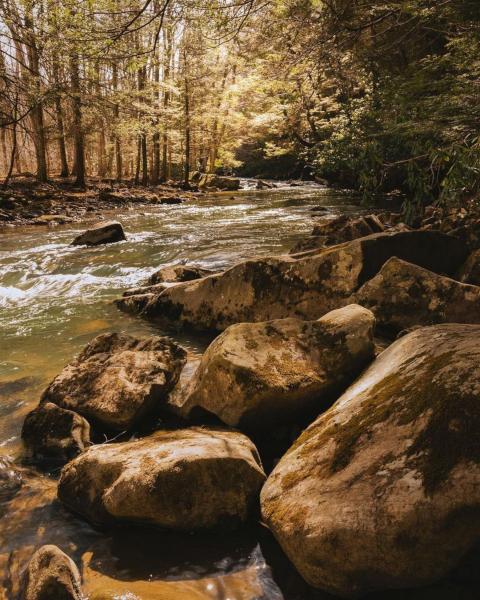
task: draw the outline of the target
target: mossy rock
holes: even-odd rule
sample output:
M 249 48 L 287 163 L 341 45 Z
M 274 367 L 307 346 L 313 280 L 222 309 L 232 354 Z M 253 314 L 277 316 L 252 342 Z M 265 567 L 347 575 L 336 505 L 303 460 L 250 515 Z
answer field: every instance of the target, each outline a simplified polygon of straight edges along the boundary
M 163 317 L 195 329 L 221 331 L 232 324 L 244 322 L 258 322 L 293 317 L 305 320 L 315 320 L 330 311 L 350 304 L 355 293 L 364 283 L 376 275 L 386 261 L 395 256 L 436 272 L 454 273 L 464 261 L 468 252 L 465 244 L 453 237 L 435 231 L 404 231 L 393 233 L 378 233 L 305 255 L 270 257 L 242 262 L 223 272 L 190 282 L 182 283 L 154 294 L 140 310 L 141 314 L 148 318 Z
M 300 436 L 272 473 L 262 491 L 262 515 L 295 566 L 310 584 L 341 596 L 354 597 L 376 590 L 426 585 L 447 575 L 474 546 L 480 535 L 480 335 L 479 325 L 444 324 L 415 330 L 388 347 L 352 386 Z
M 215 415 L 226 424 L 250 432 L 271 435 L 277 425 L 301 423 L 310 417 L 310 421 L 329 406 L 335 399 L 374 358 L 373 332 L 375 321 L 372 312 L 357 305 L 350 305 L 328 313 L 318 321 L 304 321 L 294 318 L 274 320 L 261 323 L 243 323 L 230 326 L 207 348 L 193 377 L 188 386 L 182 408 L 194 412 L 198 407 Z

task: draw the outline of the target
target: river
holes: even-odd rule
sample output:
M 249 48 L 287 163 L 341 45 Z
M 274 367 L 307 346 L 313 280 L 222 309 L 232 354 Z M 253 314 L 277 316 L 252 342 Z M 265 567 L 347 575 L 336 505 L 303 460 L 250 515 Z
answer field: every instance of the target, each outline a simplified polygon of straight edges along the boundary
M 112 302 L 124 290 L 141 284 L 151 272 L 164 265 L 186 261 L 211 269 L 223 269 L 245 258 L 285 252 L 312 229 L 313 207 L 324 206 L 334 212 L 354 212 L 359 210 L 348 194 L 333 192 L 317 185 L 264 191 L 245 191 L 201 197 L 180 205 L 136 208 L 113 214 L 123 223 L 128 241 L 94 248 L 69 246 L 73 237 L 86 227 L 78 224 L 46 229 L 42 227 L 18 228 L 0 233 L 0 455 L 9 455 L 24 468 L 25 486 L 4 510 L 0 523 L 0 572 L 4 569 L 4 585 L 13 595 L 19 578 L 18 570 L 38 544 L 56 543 L 80 565 L 89 600 L 204 600 L 211 599 L 248 600 L 307 599 L 312 593 L 289 566 L 266 531 L 253 527 L 249 530 L 217 536 L 182 536 L 135 528 L 113 532 L 99 532 L 66 511 L 55 498 L 57 473 L 40 473 L 26 463 L 19 433 L 25 414 L 37 404 L 43 388 L 90 339 L 102 332 L 123 331 L 136 335 L 165 334 L 155 325 L 117 311 Z M 206 340 L 183 334 L 175 337 L 192 352 L 201 352 Z M 0 598 L 2 594 L 2 579 L 0 575 Z

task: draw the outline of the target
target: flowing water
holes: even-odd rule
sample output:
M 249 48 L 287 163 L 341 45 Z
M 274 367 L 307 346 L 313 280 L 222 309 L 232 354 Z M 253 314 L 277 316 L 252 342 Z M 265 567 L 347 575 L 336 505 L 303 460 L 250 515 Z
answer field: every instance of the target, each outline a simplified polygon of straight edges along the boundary
M 114 214 L 123 223 L 128 238 L 125 242 L 93 248 L 69 246 L 71 241 L 85 226 L 18 229 L 0 233 L 0 455 L 8 455 L 22 465 L 26 485 L 9 504 L 0 508 L 0 579 L 0 599 L 3 587 L 11 598 L 16 592 L 21 568 L 36 546 L 48 543 L 57 544 L 71 556 L 81 568 L 89 600 L 286 600 L 328 597 L 311 591 L 291 568 L 267 532 L 258 528 L 215 536 L 174 535 L 146 529 L 128 529 L 111 532 L 99 532 L 66 511 L 56 500 L 56 472 L 43 474 L 25 464 L 20 436 L 24 415 L 37 404 L 42 389 L 87 342 L 101 332 L 123 331 L 136 335 L 162 334 L 158 326 L 119 312 L 111 302 L 126 289 L 141 284 L 150 273 L 161 266 L 186 261 L 211 269 L 223 269 L 244 258 L 285 252 L 312 228 L 313 207 L 326 206 L 337 212 L 359 211 L 348 195 L 308 186 L 260 192 L 250 191 L 199 198 L 182 205 L 138 208 Z M 206 340 L 177 334 L 177 338 L 194 353 L 201 352 Z

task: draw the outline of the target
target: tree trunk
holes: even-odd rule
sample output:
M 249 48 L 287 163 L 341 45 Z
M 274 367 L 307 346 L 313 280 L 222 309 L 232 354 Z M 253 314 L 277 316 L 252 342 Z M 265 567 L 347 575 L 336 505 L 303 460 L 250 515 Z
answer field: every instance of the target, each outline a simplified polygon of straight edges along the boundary
M 188 76 L 187 57 L 187 53 L 184 48 L 183 59 L 184 57 L 184 131 L 185 147 L 183 177 L 183 184 L 185 188 L 189 189 L 190 171 L 190 156 L 191 134 L 190 111 L 190 85 Z
M 121 181 L 122 177 L 122 155 L 121 151 L 120 140 L 118 133 L 116 131 L 114 144 L 115 148 L 116 178 L 117 181 Z M 112 66 L 112 85 L 114 93 L 118 92 L 117 91 L 118 85 L 118 71 L 117 64 L 114 62 Z M 117 102 L 115 102 L 113 110 L 115 123 L 115 127 L 119 126 L 118 125 L 119 115 L 119 106 Z
M 55 62 L 53 68 L 54 81 L 56 89 L 55 98 L 55 110 L 58 134 L 58 148 L 61 167 L 60 177 L 65 178 L 69 176 L 69 172 L 65 141 L 64 122 L 62 105 L 61 100 L 61 96 L 59 90 L 58 66 Z
M 25 18 L 25 27 L 28 31 L 27 50 L 29 73 L 30 77 L 33 77 L 33 85 L 34 93 L 31 99 L 33 106 L 30 115 L 30 120 L 32 127 L 33 139 L 35 150 L 37 169 L 36 177 L 39 182 L 46 182 L 48 178 L 44 121 L 41 81 L 39 66 L 39 55 L 34 32 L 32 16 L 28 11 Z
M 168 88 L 171 69 L 173 38 L 171 27 L 169 24 L 164 30 L 164 48 L 165 62 L 163 80 L 165 86 L 163 103 L 164 111 L 164 126 L 162 140 L 162 171 L 161 180 L 165 182 L 170 178 L 170 168 L 168 158 L 169 139 L 168 138 L 168 109 L 170 101 L 170 93 Z
M 73 129 L 74 145 L 76 185 L 81 188 L 85 188 L 85 152 L 84 137 L 82 117 L 82 108 L 80 82 L 79 64 L 78 55 L 72 54 L 70 62 L 71 76 L 72 116 L 73 114 Z

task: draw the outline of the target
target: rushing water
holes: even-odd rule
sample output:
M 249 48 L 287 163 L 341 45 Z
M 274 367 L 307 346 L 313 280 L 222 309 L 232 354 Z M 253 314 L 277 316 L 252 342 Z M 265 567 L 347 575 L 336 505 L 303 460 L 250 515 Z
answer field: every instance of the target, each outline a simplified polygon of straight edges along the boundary
M 337 212 L 358 211 L 350 197 L 314 186 L 261 192 L 250 191 L 197 199 L 182 205 L 137 208 L 114 215 L 123 223 L 128 238 L 125 242 L 94 248 L 68 246 L 72 238 L 85 227 L 78 225 L 46 229 L 41 228 L 17 229 L 0 233 L 0 454 L 8 454 L 22 464 L 21 424 L 26 413 L 38 403 L 40 393 L 51 378 L 95 335 L 109 331 L 124 331 L 141 336 L 159 332 L 158 327 L 120 312 L 111 303 L 123 290 L 141 284 L 150 273 L 161 266 L 185 261 L 209 268 L 222 269 L 244 258 L 285 252 L 312 228 L 312 207 L 325 206 Z M 37 546 L 47 543 L 58 544 L 80 565 L 89 600 L 303 600 L 328 597 L 308 588 L 286 561 L 267 532 L 257 528 L 216 536 L 187 536 L 134 528 L 112 532 L 98 532 L 66 511 L 56 500 L 55 473 L 44 474 L 24 466 L 25 485 L 8 506 L 3 506 L 4 515 L 0 520 L 0 598 L 3 586 L 13 598 L 19 579 L 19 570 Z M 183 336 L 180 340 L 193 352 L 201 351 L 204 340 Z

